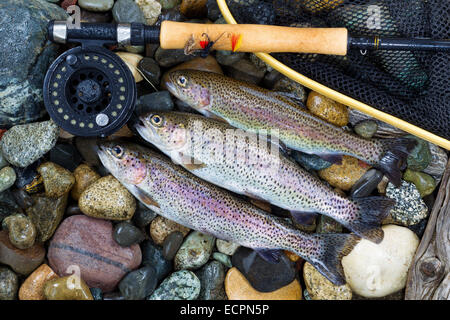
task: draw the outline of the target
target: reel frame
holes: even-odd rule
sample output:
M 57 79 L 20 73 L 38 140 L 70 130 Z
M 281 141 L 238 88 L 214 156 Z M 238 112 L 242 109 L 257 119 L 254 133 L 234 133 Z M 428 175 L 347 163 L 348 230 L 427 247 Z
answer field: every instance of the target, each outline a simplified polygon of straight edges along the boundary
M 90 43 L 73 48 L 65 52 L 56 59 L 49 68 L 44 79 L 43 95 L 46 108 L 51 118 L 62 128 L 66 131 L 77 136 L 96 136 L 105 137 L 119 130 L 130 118 L 134 110 L 137 97 L 137 90 L 134 77 L 128 67 L 119 56 L 102 46 L 97 46 Z

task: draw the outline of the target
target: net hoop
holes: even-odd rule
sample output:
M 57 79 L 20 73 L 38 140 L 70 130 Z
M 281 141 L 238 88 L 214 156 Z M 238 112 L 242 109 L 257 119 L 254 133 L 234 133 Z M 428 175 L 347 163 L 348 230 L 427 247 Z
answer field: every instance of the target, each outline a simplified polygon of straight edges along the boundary
M 376 109 L 364 103 L 343 94 L 305 76 L 297 72 L 266 53 L 254 53 L 257 57 L 281 73 L 304 86 L 344 105 L 362 112 L 367 115 L 377 119 L 416 136 L 450 151 L 450 141 L 401 119 Z M 228 24 L 237 24 L 225 1 L 227 0 L 216 0 L 222 15 Z

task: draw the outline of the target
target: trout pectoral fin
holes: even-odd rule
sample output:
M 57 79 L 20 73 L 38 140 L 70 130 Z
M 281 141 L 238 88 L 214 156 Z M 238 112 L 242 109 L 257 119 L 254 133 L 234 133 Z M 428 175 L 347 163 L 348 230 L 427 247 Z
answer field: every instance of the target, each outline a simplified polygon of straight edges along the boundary
M 147 205 L 147 206 L 151 206 L 155 207 L 160 208 L 160 205 L 147 193 L 141 189 L 135 186 L 132 186 L 134 193 L 140 201 Z
M 318 156 L 324 160 L 329 162 L 335 164 L 341 165 L 342 163 L 342 155 L 338 154 L 318 154 Z
M 250 201 L 251 203 L 260 209 L 269 213 L 271 213 L 271 206 L 269 202 L 263 201 L 256 199 L 252 199 L 251 197 Z
M 277 249 L 254 249 L 258 254 L 258 255 L 266 261 L 270 263 L 275 264 L 279 262 L 280 258 L 283 253 L 281 250 Z
M 291 151 L 281 140 L 275 140 L 274 138 L 270 137 L 268 137 L 267 140 L 270 144 L 274 146 L 280 150 L 283 154 L 288 155 L 292 152 Z
M 214 119 L 214 120 L 226 123 L 229 123 L 226 120 L 210 112 L 208 112 L 208 118 Z
M 292 219 L 297 223 L 303 225 L 312 225 L 314 222 L 315 217 L 316 219 L 317 214 L 313 212 L 292 211 L 291 211 L 290 211 Z
M 270 213 L 271 211 L 271 204 L 264 199 L 261 198 L 257 196 L 246 190 L 243 191 L 243 192 L 249 199 L 251 203 L 260 209 Z
M 197 170 L 199 169 L 204 168 L 207 166 L 203 163 L 198 164 L 194 164 L 188 163 L 190 164 L 183 164 L 184 167 L 189 170 Z
M 188 170 L 197 170 L 203 168 L 205 168 L 207 165 L 196 159 L 192 157 L 185 156 L 182 152 L 179 152 L 179 159 L 181 159 L 181 163 L 183 167 L 184 167 Z

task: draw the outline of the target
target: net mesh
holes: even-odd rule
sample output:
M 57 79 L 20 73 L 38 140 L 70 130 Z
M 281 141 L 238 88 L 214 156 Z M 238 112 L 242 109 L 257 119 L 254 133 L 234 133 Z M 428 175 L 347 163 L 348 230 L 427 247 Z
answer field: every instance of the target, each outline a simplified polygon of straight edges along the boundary
M 333 89 L 443 137 L 450 139 L 450 116 L 449 53 L 440 53 L 401 51 L 368 51 L 350 50 L 346 57 L 312 54 L 286 53 L 273 54 L 274 57 L 295 70 Z M 238 23 L 248 23 L 278 25 L 297 27 L 346 27 L 352 36 L 423 37 L 442 39 L 450 39 L 450 0 L 264 0 L 227 0 L 227 4 Z

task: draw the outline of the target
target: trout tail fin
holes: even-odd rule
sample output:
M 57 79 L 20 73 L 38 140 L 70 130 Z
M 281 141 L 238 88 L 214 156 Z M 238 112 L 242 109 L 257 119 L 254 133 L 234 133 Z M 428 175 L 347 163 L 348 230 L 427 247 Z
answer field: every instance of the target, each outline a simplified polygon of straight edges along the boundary
M 403 170 L 406 164 L 406 159 L 409 154 L 416 145 L 417 141 L 413 139 L 409 138 L 398 138 L 394 139 L 388 139 L 380 140 L 384 147 L 384 153 L 379 162 L 375 166 L 383 172 L 396 187 L 400 186 L 401 182 L 401 170 Z
M 332 233 L 330 234 L 317 234 L 313 236 L 319 241 L 319 248 L 313 255 L 306 258 L 317 270 L 335 285 L 342 285 L 346 283 L 344 271 L 341 262 L 342 258 L 350 253 L 353 249 L 355 245 L 359 242 L 360 238 L 353 234 L 336 234 Z
M 387 217 L 390 211 L 395 204 L 395 200 L 380 196 L 374 197 L 353 198 L 353 201 L 357 206 L 356 218 L 352 221 L 348 223 L 348 228 L 356 234 L 375 243 L 380 243 L 383 239 L 384 234 L 381 228 L 382 221 Z

